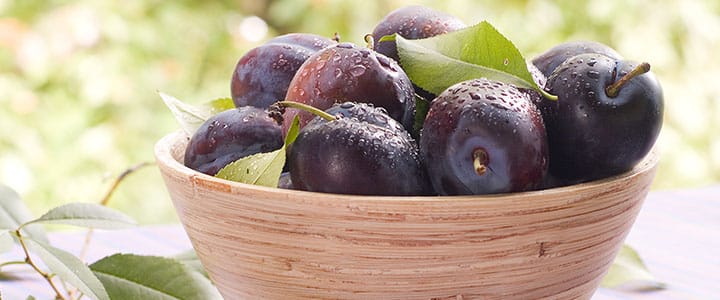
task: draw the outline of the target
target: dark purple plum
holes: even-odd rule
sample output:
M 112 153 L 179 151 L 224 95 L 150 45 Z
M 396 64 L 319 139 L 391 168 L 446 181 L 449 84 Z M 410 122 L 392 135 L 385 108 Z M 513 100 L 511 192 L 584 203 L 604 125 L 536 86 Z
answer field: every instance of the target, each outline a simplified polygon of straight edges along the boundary
M 231 94 L 236 107 L 253 106 L 261 108 L 267 108 L 276 101 L 284 99 L 290 82 L 297 70 L 310 55 L 326 47 L 336 43 L 332 40 L 318 35 L 303 33 L 291 33 L 273 38 L 264 44 L 249 51 L 239 59 L 232 76 L 231 85 Z
M 293 187 L 300 190 L 345 194 L 378 195 L 432 195 L 432 189 L 415 142 L 399 123 L 385 114 L 384 110 L 364 103 L 344 103 L 336 105 L 327 111 L 339 119 L 328 121 L 318 117 L 301 129 L 297 138 L 290 148 L 288 156 L 288 165 Z
M 290 84 L 285 100 L 303 103 L 325 111 L 334 104 L 348 101 L 370 103 L 375 106 L 384 108 L 393 119 L 397 120 L 406 128 L 412 128 L 415 110 L 415 100 L 411 83 L 407 76 L 394 60 L 367 48 L 358 47 L 349 43 L 341 43 L 322 50 L 312 55 L 300 68 Z M 313 118 L 313 114 L 288 107 L 284 115 L 283 131 L 287 131 L 294 116 L 299 114 L 301 128 Z
M 619 60 L 623 58 L 620 54 L 610 47 L 601 43 L 593 41 L 570 41 L 558 45 L 541 54 L 533 59 L 532 62 L 540 71 L 543 74 L 547 77 L 560 65 L 566 60 L 576 55 L 590 53 L 602 54 L 615 59 Z
M 360 122 L 365 122 L 374 125 L 381 126 L 393 131 L 406 131 L 400 123 L 389 117 L 386 110 L 381 107 L 376 107 L 368 103 L 345 102 L 335 104 L 325 111 L 326 112 L 331 115 L 337 117 L 351 118 Z M 324 122 L 325 120 L 321 118 L 314 118 L 309 124 L 320 122 Z
M 458 30 L 466 27 L 463 21 L 453 16 L 433 9 L 428 7 L 417 5 L 412 5 L 399 8 L 386 15 L 376 26 L 373 31 L 374 49 L 378 52 L 399 62 L 400 62 L 395 41 L 379 41 L 383 36 L 397 34 L 407 39 L 423 39 Z M 414 85 L 415 92 L 422 97 L 429 101 L 433 100 L 435 96 L 419 87 Z
M 383 36 L 397 34 L 407 39 L 420 39 L 427 38 L 465 28 L 466 26 L 461 20 L 453 16 L 433 9 L 425 6 L 414 5 L 399 8 L 391 12 L 380 21 L 373 30 L 374 46 L 375 51 L 383 54 L 397 61 L 399 61 L 396 45 L 394 41 L 379 41 Z
M 516 192 L 539 188 L 547 171 L 548 157 L 547 139 L 541 115 L 526 93 L 521 92 L 514 86 L 482 78 L 462 82 L 448 88 L 434 100 L 426 117 L 420 142 L 420 149 L 435 191 L 442 195 L 482 194 Z
M 585 181 L 608 177 L 631 169 L 650 151 L 655 142 L 661 128 L 663 116 L 663 93 L 660 85 L 647 63 L 640 64 L 624 60 L 619 60 L 600 54 L 581 54 L 571 58 L 558 67 L 548 79 L 547 88 L 550 93 L 559 96 L 557 101 L 544 100 L 539 106 L 547 128 L 550 151 L 550 173 L 557 178 L 575 181 Z
M 275 120 L 269 117 L 266 110 L 249 106 L 224 111 L 213 116 L 200 126 L 189 141 L 185 154 L 184 163 L 187 167 L 209 175 L 214 175 L 226 165 L 236 160 L 249 155 L 273 151 L 282 147 L 283 143 L 281 127 Z

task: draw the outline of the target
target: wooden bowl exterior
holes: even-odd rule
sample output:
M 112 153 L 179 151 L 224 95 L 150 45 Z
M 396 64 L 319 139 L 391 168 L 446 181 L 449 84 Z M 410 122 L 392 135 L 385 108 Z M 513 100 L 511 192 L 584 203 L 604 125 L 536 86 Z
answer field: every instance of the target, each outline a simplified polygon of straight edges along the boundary
M 202 174 L 185 167 L 181 163 L 187 141 L 186 135 L 178 132 L 165 137 L 157 143 L 155 151 L 158 164 L 180 219 L 198 255 L 210 276 L 226 299 L 536 299 L 540 298 L 589 299 L 607 271 L 637 216 L 654 176 L 657 160 L 654 154 L 629 172 L 612 178 L 573 186 L 531 192 L 489 196 L 419 197 L 389 197 L 325 194 L 268 188 L 227 181 Z

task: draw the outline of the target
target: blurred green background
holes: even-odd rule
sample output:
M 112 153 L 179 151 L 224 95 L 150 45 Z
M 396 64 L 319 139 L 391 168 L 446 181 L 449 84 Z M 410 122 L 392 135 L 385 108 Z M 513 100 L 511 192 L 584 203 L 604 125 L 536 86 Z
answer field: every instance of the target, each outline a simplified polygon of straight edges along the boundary
M 291 32 L 309 32 L 329 36 L 338 31 L 342 40 L 359 43 L 383 16 L 395 8 L 412 3 L 427 5 L 457 16 L 470 25 L 486 19 L 513 41 L 527 59 L 563 41 L 583 39 L 599 41 L 611 45 L 627 58 L 649 62 L 664 88 L 666 105 L 665 123 L 658 145 L 662 158 L 654 189 L 668 189 L 696 187 L 720 183 L 720 34 L 720 0 L 639 0 L 550 1 L 534 0 L 493 1 L 445 0 L 432 1 L 248 0 L 224 1 L 171 1 L 147 0 L 104 1 L 0 0 L 0 181 L 19 191 L 36 215 L 55 205 L 73 201 L 95 202 L 101 198 L 115 176 L 130 166 L 153 159 L 153 145 L 162 136 L 179 128 L 156 92 L 162 91 L 190 103 L 199 103 L 216 98 L 229 96 L 229 80 L 236 61 L 249 49 L 276 35 Z M 146 224 L 172 222 L 177 219 L 156 166 L 133 173 L 120 187 L 110 204 Z

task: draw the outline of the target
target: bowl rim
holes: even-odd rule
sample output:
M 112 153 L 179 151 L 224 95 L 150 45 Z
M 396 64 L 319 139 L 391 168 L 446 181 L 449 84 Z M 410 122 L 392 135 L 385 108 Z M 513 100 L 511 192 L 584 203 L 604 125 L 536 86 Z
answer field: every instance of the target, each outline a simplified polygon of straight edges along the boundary
M 522 192 L 476 195 L 455 195 L 443 196 L 439 195 L 421 196 L 392 196 L 341 194 L 293 190 L 249 184 L 227 180 L 199 172 L 187 167 L 173 156 L 173 149 L 187 143 L 191 137 L 183 130 L 179 129 L 164 136 L 156 142 L 154 149 L 155 158 L 160 167 L 165 167 L 194 181 L 204 181 L 211 185 L 228 186 L 229 193 L 235 194 L 241 191 L 257 193 L 275 193 L 290 194 L 302 198 L 335 201 L 341 200 L 390 201 L 397 203 L 407 202 L 411 203 L 443 201 L 473 201 L 513 199 L 518 200 L 541 197 L 549 197 L 571 193 L 580 193 L 585 190 L 592 189 L 597 189 L 603 186 L 611 186 L 620 181 L 627 181 L 632 179 L 656 168 L 659 160 L 659 156 L 656 146 L 638 163 L 630 170 L 620 174 L 605 178 L 571 185 Z

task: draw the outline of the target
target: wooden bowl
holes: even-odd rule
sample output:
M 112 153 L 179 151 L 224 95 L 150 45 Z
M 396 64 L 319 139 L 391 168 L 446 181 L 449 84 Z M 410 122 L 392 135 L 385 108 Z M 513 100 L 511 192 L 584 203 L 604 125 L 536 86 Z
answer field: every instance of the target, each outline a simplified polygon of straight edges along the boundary
M 615 177 L 583 184 L 539 191 L 488 196 L 413 197 L 358 196 L 307 192 L 269 188 L 227 181 L 199 173 L 181 164 L 188 138 L 184 133 L 176 132 L 161 139 L 155 146 L 156 159 L 179 217 L 203 265 L 225 299 L 535 299 L 548 297 L 558 299 L 589 299 L 607 271 L 637 216 L 655 173 L 657 156 L 652 154 L 632 170 Z

